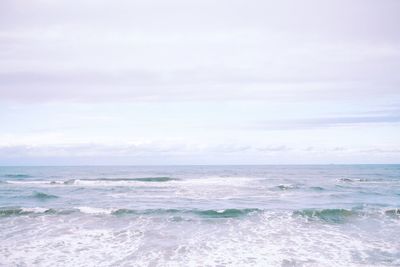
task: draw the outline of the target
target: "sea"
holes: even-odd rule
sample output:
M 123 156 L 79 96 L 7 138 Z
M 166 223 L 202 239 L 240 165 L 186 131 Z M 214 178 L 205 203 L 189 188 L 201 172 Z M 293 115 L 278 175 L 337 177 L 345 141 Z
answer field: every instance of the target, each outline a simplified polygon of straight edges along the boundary
M 400 266 L 400 165 L 301 165 L 249 166 L 90 166 L 68 167 L 0 167 L 0 266 L 206 266 Z

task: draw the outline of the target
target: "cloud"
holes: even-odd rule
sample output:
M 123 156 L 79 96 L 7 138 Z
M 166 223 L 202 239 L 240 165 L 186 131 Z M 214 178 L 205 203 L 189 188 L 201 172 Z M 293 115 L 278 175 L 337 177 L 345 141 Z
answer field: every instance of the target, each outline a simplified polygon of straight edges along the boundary
M 153 143 L 109 145 L 105 144 L 83 143 L 85 144 L 51 145 L 38 145 L 34 146 L 26 145 L 0 145 L 0 158 L 7 158 L 42 157 L 107 157 L 152 156 L 168 155 L 169 156 L 183 155 L 192 156 L 200 154 L 206 155 L 211 154 L 223 155 L 226 154 L 234 154 L 261 155 L 265 153 L 280 153 L 286 154 L 287 152 L 294 153 L 389 153 L 400 153 L 400 148 L 375 147 L 351 149 L 344 147 L 291 147 L 284 145 L 271 146 L 259 145 L 249 145 L 243 144 L 241 145 L 229 143 L 212 145 L 188 144 L 181 143 L 167 144 L 156 143 Z
M 214 1 L 120 1 L 116 4 L 108 1 L 44 1 L 6 0 L 0 2 L 0 100 L 21 102 L 42 101 L 137 101 L 194 100 L 291 99 L 347 98 L 354 94 L 363 97 L 397 97 L 400 80 L 396 70 L 400 68 L 400 36 L 397 30 L 399 2 L 390 0 L 378 1 L 327 1 L 323 3 L 315 0 L 289 1 Z
M 400 148 L 383 146 L 351 148 L 343 147 L 292 147 L 284 145 L 270 146 L 264 145 L 228 144 L 230 143 L 211 145 L 187 144 L 161 144 L 157 143 L 116 145 L 81 143 L 82 144 L 32 146 L 28 145 L 0 145 L 0 166 L 15 165 L 130 165 L 147 165 L 212 164 L 314 164 L 343 163 L 349 164 L 354 163 L 397 163 L 400 153 Z
M 400 121 L 400 115 L 383 115 L 381 116 L 354 116 L 332 117 L 321 118 L 309 119 L 299 120 L 295 122 L 298 126 L 313 127 L 329 127 L 353 125 L 364 124 L 399 123 Z
M 289 151 L 293 149 L 284 145 L 279 145 L 277 146 L 265 146 L 257 147 L 256 150 L 262 152 L 280 152 Z
M 224 144 L 210 145 L 175 143 L 162 143 L 155 142 L 151 143 L 111 145 L 86 143 L 84 144 L 52 145 L 38 145 L 34 146 L 24 145 L 4 145 L 0 146 L 0 157 L 7 158 L 32 157 L 72 157 L 76 156 L 81 157 L 94 157 L 105 156 L 110 157 L 156 155 L 177 155 L 181 154 L 190 155 L 214 153 L 219 154 L 243 153 L 276 152 L 281 152 L 290 150 L 290 148 L 283 146 L 264 146 L 260 147 L 248 145 L 241 145 L 229 143 Z
M 201 101 L 216 100 L 220 101 L 229 100 L 299 101 L 338 100 L 346 99 L 362 92 L 359 99 L 375 97 L 379 98 L 386 97 L 394 98 L 399 97 L 397 87 L 390 85 L 377 87 L 369 81 L 355 80 L 339 80 L 321 77 L 292 76 L 288 73 L 284 76 L 275 74 L 264 74 L 259 70 L 223 69 L 207 70 L 203 68 L 194 69 L 163 71 L 149 71 L 145 70 L 110 72 L 71 72 L 67 71 L 55 72 L 32 71 L 20 72 L 0 72 L 0 101 L 29 102 L 68 101 L 88 102 L 127 101 L 183 101 L 192 100 Z
M 302 129 L 325 128 L 335 127 L 356 126 L 365 125 L 388 124 L 400 124 L 400 114 L 387 114 L 381 115 L 379 114 L 374 116 L 349 116 L 327 117 L 314 118 L 298 119 L 287 120 L 273 121 L 264 122 L 260 124 L 255 128 L 259 129 L 270 130 L 285 130 Z
M 400 100 L 400 49 L 399 18 L 400 2 L 396 0 L 326 0 L 279 1 L 245 0 L 198 1 L 126 0 L 115 2 L 103 0 L 2 0 L 0 4 L 0 120 L 2 127 L 0 135 L 0 160 L 10 159 L 10 163 L 29 158 L 41 158 L 45 162 L 53 158 L 104 158 L 105 162 L 112 157 L 141 159 L 134 162 L 172 162 L 178 157 L 185 162 L 218 162 L 221 157 L 237 162 L 295 162 L 300 159 L 315 162 L 322 155 L 331 154 L 340 157 L 368 149 L 376 149 L 376 155 L 382 155 L 388 142 L 397 145 L 396 133 L 400 120 L 400 113 L 395 106 Z M 389 153 L 392 161 L 399 154 Z M 371 143 L 377 144 L 378 148 L 368 148 Z
M 394 153 L 395 154 L 400 153 L 400 148 L 368 148 L 370 149 L 365 149 L 360 151 L 360 152 L 365 153 L 382 154 L 390 154 Z

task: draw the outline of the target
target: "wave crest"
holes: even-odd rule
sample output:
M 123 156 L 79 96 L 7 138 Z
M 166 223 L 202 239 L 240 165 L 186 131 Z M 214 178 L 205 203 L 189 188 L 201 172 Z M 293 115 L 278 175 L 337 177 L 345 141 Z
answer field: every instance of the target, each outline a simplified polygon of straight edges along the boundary
M 5 217 L 23 215 L 40 214 L 44 215 L 49 214 L 59 214 L 57 215 L 75 213 L 77 212 L 92 215 L 113 215 L 117 216 L 136 215 L 148 215 L 152 216 L 156 215 L 193 215 L 205 218 L 234 218 L 241 217 L 261 211 L 258 209 L 240 209 L 202 210 L 192 209 L 194 210 L 180 209 L 156 209 L 138 210 L 122 208 L 121 209 L 111 208 L 103 208 L 82 206 L 71 209 L 62 209 L 58 210 L 49 208 L 0 208 L 0 216 Z
M 324 209 L 320 210 L 312 209 L 303 209 L 305 210 L 296 211 L 292 214 L 297 215 L 299 215 L 305 217 L 309 219 L 318 219 L 326 222 L 335 223 L 339 223 L 343 222 L 351 216 L 357 215 L 357 212 L 351 210 L 343 209 Z
M 42 192 L 34 192 L 32 195 L 32 197 L 40 200 L 46 200 L 51 199 L 58 198 L 58 196 L 44 193 Z
M 141 177 L 137 178 L 109 178 L 87 179 L 74 179 L 53 181 L 49 180 L 9 180 L 5 182 L 9 184 L 20 185 L 42 185 L 46 186 L 53 185 L 57 186 L 64 185 L 94 186 L 131 186 L 136 184 L 140 184 L 142 185 L 146 183 L 164 183 L 173 181 L 177 181 L 180 179 L 168 177 Z

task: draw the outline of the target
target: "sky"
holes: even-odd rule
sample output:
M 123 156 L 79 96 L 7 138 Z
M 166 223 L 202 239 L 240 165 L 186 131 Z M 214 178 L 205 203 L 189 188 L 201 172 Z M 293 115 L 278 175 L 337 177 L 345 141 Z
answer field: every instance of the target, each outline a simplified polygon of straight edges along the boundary
M 229 0 L 116 0 L 1 0 L 0 5 L 0 165 L 158 165 L 203 164 L 317 164 L 400 163 L 400 1 L 396 0 Z

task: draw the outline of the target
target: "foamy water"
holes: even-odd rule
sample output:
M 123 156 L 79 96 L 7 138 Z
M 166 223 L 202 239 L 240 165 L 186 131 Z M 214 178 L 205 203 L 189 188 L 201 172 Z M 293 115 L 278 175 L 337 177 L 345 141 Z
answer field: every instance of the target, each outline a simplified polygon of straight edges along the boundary
M 400 266 L 400 165 L 355 165 L 349 166 L 235 166 L 136 167 L 0 167 L 0 266 Z

